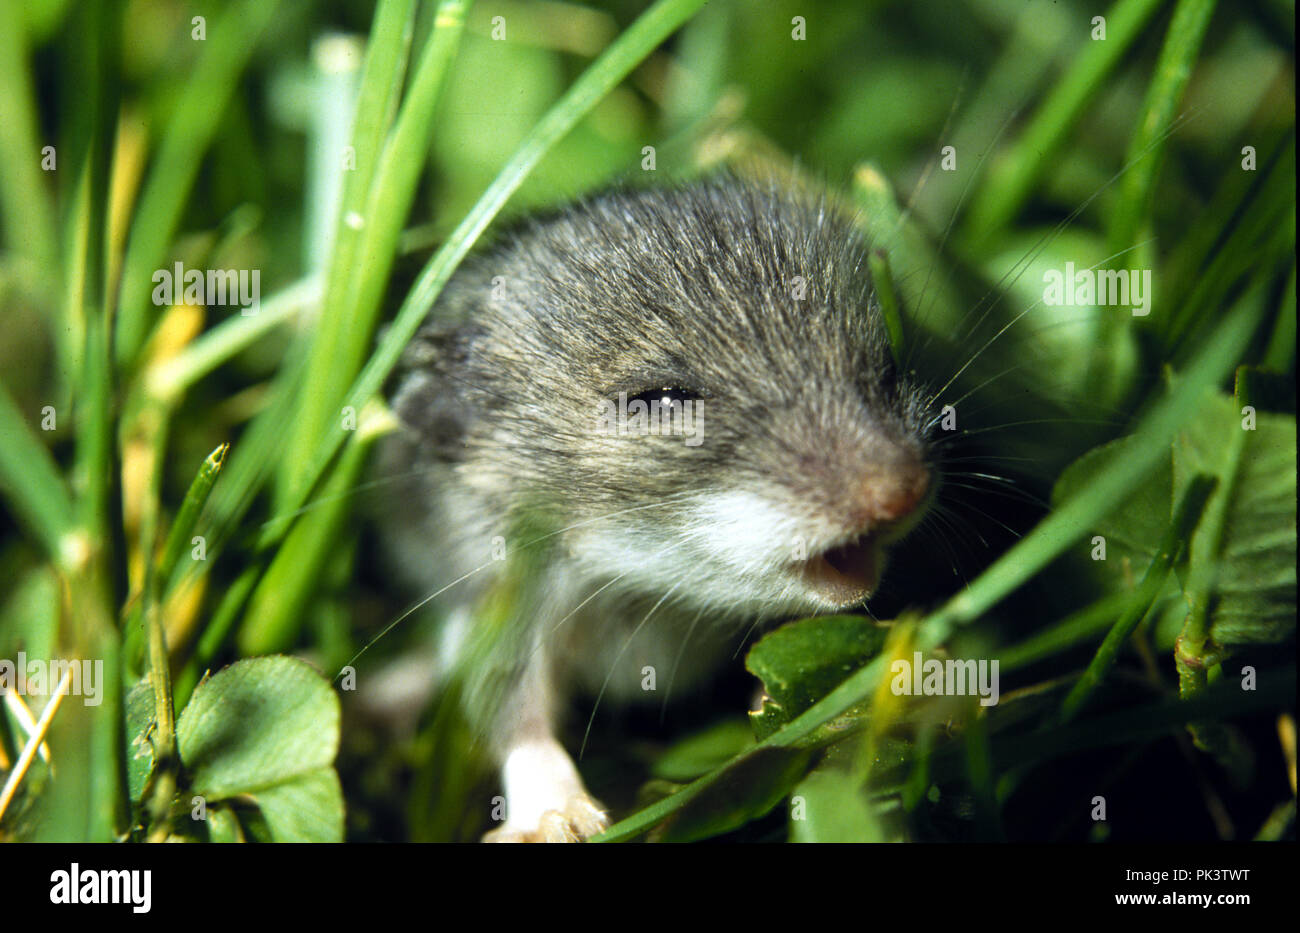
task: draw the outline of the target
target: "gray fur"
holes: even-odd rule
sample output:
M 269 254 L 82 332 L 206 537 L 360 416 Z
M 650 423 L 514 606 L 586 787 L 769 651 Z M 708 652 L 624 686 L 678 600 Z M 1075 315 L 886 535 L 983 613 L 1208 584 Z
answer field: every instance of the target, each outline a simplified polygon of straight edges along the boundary
M 387 470 L 416 473 L 393 504 L 389 527 L 407 573 L 425 587 L 439 587 L 478 567 L 489 566 L 446 594 L 451 604 L 473 603 L 499 576 L 502 564 L 491 565 L 492 536 L 509 537 L 524 512 L 560 531 L 547 554 L 547 595 L 516 620 L 529 633 L 518 642 L 541 650 L 560 698 L 571 680 L 634 696 L 645 665 L 672 666 L 688 629 L 702 617 L 696 639 L 734 649 L 738 627 L 751 621 L 837 607 L 803 588 L 787 568 L 795 537 L 815 553 L 851 540 L 861 529 L 845 518 L 865 476 L 888 477 L 926 462 L 924 395 L 895 374 L 868 271 L 866 250 L 849 221 L 825 201 L 726 179 L 673 190 L 612 192 L 519 227 L 461 268 L 409 349 L 392 407 L 409 429 L 388 448 Z M 704 403 L 703 443 L 693 448 L 674 436 L 610 436 L 594 427 L 602 400 L 668 386 L 694 390 Z M 772 524 L 731 513 L 747 496 L 772 506 Z M 718 652 L 690 648 L 685 662 L 704 677 Z M 719 513 L 734 517 L 735 541 L 710 523 Z M 570 621 L 560 622 L 566 612 L 618 577 Z M 806 281 L 803 301 L 792 297 L 798 275 Z M 726 639 L 706 629 L 727 620 Z M 652 622 L 627 641 L 653 606 Z

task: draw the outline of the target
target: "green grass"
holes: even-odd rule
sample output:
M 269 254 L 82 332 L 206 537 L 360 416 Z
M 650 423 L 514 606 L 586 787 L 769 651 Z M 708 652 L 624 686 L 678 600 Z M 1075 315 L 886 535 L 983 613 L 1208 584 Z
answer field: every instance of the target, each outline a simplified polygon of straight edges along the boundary
M 1294 51 L 1273 28 L 1291 6 L 1117 0 L 1094 40 L 1091 7 L 1072 2 L 1013 16 L 1002 4 L 967 0 L 933 23 L 906 4 L 661 2 L 488 7 L 463 0 L 300 4 L 118 0 L 73 16 L 70 4 L 0 1 L 0 298 L 7 320 L 0 378 L 0 655 L 103 659 L 108 676 L 101 706 L 64 700 L 47 737 L 58 773 L 34 759 L 0 821 L 0 839 L 337 838 L 374 839 L 472 838 L 489 827 L 486 784 L 450 706 L 427 711 L 409 737 L 344 728 L 320 680 L 279 660 L 232 662 L 278 652 L 308 658 L 329 680 L 403 609 L 362 558 L 370 447 L 392 425 L 381 394 L 402 350 L 461 261 L 509 217 L 640 173 L 641 147 L 654 144 L 664 179 L 696 177 L 721 164 L 825 184 L 859 212 L 896 355 L 960 411 L 962 470 L 999 473 L 1040 506 L 951 476 L 943 513 L 897 556 L 877 611 L 897 619 L 885 648 L 758 743 L 742 727 L 744 698 L 674 718 L 634 743 L 599 718 L 584 771 L 622 819 L 602 838 L 892 838 L 885 800 L 898 800 L 912 838 L 1186 838 L 1224 836 L 1201 795 L 1207 767 L 1239 837 L 1293 835 L 1294 805 L 1272 724 L 1294 708 L 1293 583 L 1288 628 L 1229 629 L 1227 608 L 1286 618 L 1286 599 L 1232 560 L 1240 547 L 1258 548 L 1261 568 L 1295 545 L 1294 525 L 1250 468 L 1294 434 L 1295 322 Z M 892 658 L 943 648 L 957 656 L 1000 658 L 1009 698 L 985 715 L 959 704 L 904 704 L 886 690 Z M 1042 307 L 1042 271 L 1065 264 L 1153 270 L 1153 313 Z M 187 268 L 258 268 L 265 293 L 258 313 L 154 305 L 153 274 L 181 260 Z M 1064 803 L 1073 784 L 1115 774 L 1169 804 L 1140 823 L 1081 830 Z M 1182 473 L 1215 404 L 1257 407 L 1260 432 L 1232 436 L 1212 494 Z M 249 690 L 284 711 L 306 702 L 332 725 L 266 720 L 222 757 L 220 700 Z M 325 197 L 303 166 L 339 166 L 328 253 L 302 255 L 313 199 Z M 428 619 L 414 616 L 376 644 L 358 672 L 426 646 Z M 357 34 L 356 54 L 325 74 L 310 44 L 339 27 Z M 345 154 L 303 116 L 313 106 L 357 116 Z M 27 738 L 11 711 L 0 715 L 0 772 L 17 762 Z M 844 818 L 793 826 L 782 804 L 792 793 Z M 218 786 L 209 822 L 187 820 L 187 791 Z M 1261 669 L 1260 691 L 1230 690 L 1240 664 Z M 257 822 L 230 788 L 265 790 Z M 1100 565 L 1088 553 L 1103 528 L 1114 556 Z M 791 17 L 807 16 L 808 39 L 791 41 Z M 1187 731 L 1204 765 L 1174 750 Z M 956 145 L 957 171 L 938 165 L 947 144 Z M 57 170 L 41 170 L 45 144 L 56 146 Z M 494 15 L 506 16 L 506 40 L 491 39 Z M 206 39 L 191 39 L 192 16 L 205 16 Z M 1133 764 L 1145 743 L 1164 752 Z M 970 803 L 954 823 L 947 801 Z

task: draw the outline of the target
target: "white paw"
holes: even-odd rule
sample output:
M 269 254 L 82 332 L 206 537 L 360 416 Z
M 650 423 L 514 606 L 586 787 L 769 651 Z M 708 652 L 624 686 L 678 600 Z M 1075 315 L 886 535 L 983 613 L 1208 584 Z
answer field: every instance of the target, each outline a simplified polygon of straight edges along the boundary
M 562 809 L 552 809 L 544 811 L 533 828 L 521 828 L 508 822 L 503 826 L 484 835 L 483 842 L 492 843 L 538 842 L 549 843 L 582 842 L 608 828 L 609 822 L 607 815 L 585 792 L 569 797 Z

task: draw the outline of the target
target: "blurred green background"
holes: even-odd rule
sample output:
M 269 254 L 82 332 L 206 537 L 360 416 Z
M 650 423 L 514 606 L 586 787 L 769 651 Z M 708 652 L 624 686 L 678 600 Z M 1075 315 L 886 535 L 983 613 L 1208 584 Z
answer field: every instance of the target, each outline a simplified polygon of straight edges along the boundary
M 141 614 L 159 612 L 180 708 L 201 673 L 246 655 L 288 651 L 331 676 L 403 611 L 366 529 L 365 442 L 348 445 L 319 485 L 305 485 L 325 423 L 430 260 L 565 92 L 647 7 L 646 3 L 491 2 L 470 5 L 458 47 L 423 71 L 436 5 L 415 5 L 405 92 L 432 89 L 388 171 L 412 180 L 366 206 L 394 233 L 377 265 L 333 250 L 346 176 L 337 170 L 377 13 L 372 2 L 0 1 L 1 382 L 11 401 L 0 454 L 0 654 L 91 652 L 120 672 L 119 695 L 101 714 L 60 714 L 50 740 L 82 778 L 49 785 L 39 762 L 0 830 L 19 839 L 127 836 L 143 804 L 122 799 L 125 697 L 150 665 Z M 833 190 L 887 255 L 904 321 L 901 353 L 923 382 L 943 386 L 955 373 L 967 435 L 951 456 L 1005 484 L 951 480 L 949 510 L 901 553 L 876 615 L 931 608 L 973 580 L 1044 515 L 1061 470 L 1092 447 L 1116 437 L 1165 391 L 1165 366 L 1183 369 L 1231 308 L 1251 302 L 1263 309 L 1239 362 L 1269 371 L 1271 410 L 1294 418 L 1294 3 L 1272 0 L 1214 4 L 1122 0 L 1105 9 L 1081 2 L 712 1 L 631 69 L 526 175 L 495 223 L 617 182 L 670 183 L 725 168 Z M 1229 781 L 1187 743 L 1134 741 L 1087 754 L 1076 749 L 1005 778 L 992 819 L 977 780 L 959 774 L 919 835 L 924 838 L 1107 839 L 1070 800 L 1106 779 L 1124 799 L 1168 801 L 1113 827 L 1119 839 L 1248 837 L 1294 800 L 1294 744 L 1277 738 L 1279 709 L 1253 709 L 1240 725 L 1254 764 Z M 349 839 L 471 838 L 484 828 L 492 783 L 482 772 L 448 775 L 441 762 L 465 757 L 464 740 L 446 710 L 368 718 L 345 701 L 339 760 Z M 584 772 L 621 816 L 672 788 L 641 785 L 649 773 L 691 778 L 742 748 L 749 679 L 739 661 L 717 692 L 647 716 L 602 710 Z M 1081 562 L 1061 557 L 955 641 L 951 650 L 986 655 L 1043 633 L 1114 588 Z M 148 274 L 179 260 L 188 268 L 259 269 L 266 324 L 218 331 L 240 315 L 230 307 L 150 307 Z M 1156 311 L 1142 320 L 1108 309 L 1043 307 L 1043 270 L 1116 261 L 1118 266 L 1155 269 Z M 205 457 L 228 441 L 233 451 L 195 528 L 211 537 L 212 560 L 150 588 L 155 559 Z M 1026 661 L 1015 687 L 1047 691 L 1083 668 L 1106 627 L 1093 626 Z M 375 645 L 360 674 L 428 649 L 430 619 L 415 617 Z M 663 767 L 663 750 L 691 729 L 710 730 L 692 766 Z M 1178 610 L 1149 633 L 1170 689 Z M 785 839 L 788 825 L 779 806 L 738 838 Z M 23 744 L 11 712 L 0 738 L 11 762 Z M 387 132 L 395 96 L 364 112 Z M 45 405 L 62 413 L 54 430 L 37 429 Z M 57 168 L 42 170 L 43 145 L 56 145 Z M 1259 168 L 1242 171 L 1244 146 L 1254 147 Z M 278 518 L 308 506 L 291 533 Z M 1006 330 L 972 365 L 972 352 Z

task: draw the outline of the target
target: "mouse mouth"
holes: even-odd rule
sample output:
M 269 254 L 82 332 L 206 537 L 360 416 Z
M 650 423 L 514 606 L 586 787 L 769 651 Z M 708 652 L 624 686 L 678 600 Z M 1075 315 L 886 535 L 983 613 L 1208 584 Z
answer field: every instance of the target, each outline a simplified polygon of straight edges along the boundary
M 936 485 L 927 473 L 917 494 L 906 502 L 901 514 L 869 524 L 866 529 L 855 537 L 826 549 L 803 561 L 796 562 L 792 568 L 815 598 L 834 610 L 845 610 L 862 603 L 876 591 L 886 563 L 886 551 L 919 523 L 935 493 Z
M 802 576 L 818 596 L 837 608 L 846 608 L 869 597 L 878 584 L 884 561 L 883 543 L 879 534 L 869 533 L 842 545 L 832 548 L 812 557 L 798 565 Z

